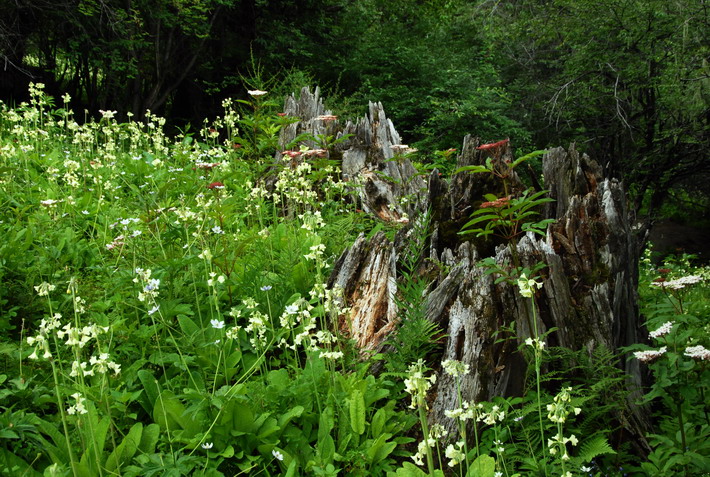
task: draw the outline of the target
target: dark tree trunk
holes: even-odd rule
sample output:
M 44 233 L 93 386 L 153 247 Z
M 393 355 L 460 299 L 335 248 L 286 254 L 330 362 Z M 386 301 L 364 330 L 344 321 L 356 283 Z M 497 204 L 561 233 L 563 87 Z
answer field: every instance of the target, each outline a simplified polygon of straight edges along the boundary
M 396 301 L 399 259 L 411 232 L 411 225 L 430 210 L 431 221 L 424 261 L 440 265 L 433 275 L 425 296 L 426 318 L 440 325 L 446 336 L 441 360 L 454 359 L 470 364 L 471 372 L 462 378 L 461 389 L 464 400 L 479 402 L 497 396 L 519 395 L 524 391 L 527 366 L 517 348 L 532 334 L 535 321 L 540 335 L 553 328 L 557 329 L 546 337 L 547 345 L 591 352 L 601 345 L 613 351 L 641 340 L 637 304 L 638 249 L 622 183 L 603 176 L 601 166 L 585 155 L 580 155 L 573 147 L 551 149 L 543 158 L 544 185 L 554 202 L 547 204 L 541 215 L 555 220 L 543 237 L 529 233 L 516 239 L 516 261 L 529 268 L 542 261 L 546 264 L 544 285 L 535 297 L 536 315 L 529 299 L 522 297 L 515 286 L 494 279 L 479 262 L 489 256 L 502 268 L 513 262 L 510 246 L 489 240 L 470 239 L 457 233 L 484 199 L 483 194 L 498 191 L 488 175 L 458 173 L 447 183 L 434 171 L 425 182 L 407 159 L 395 156 L 392 146 L 401 140 L 379 104 L 370 104 L 369 117 L 340 127 L 330 122 L 328 133 L 354 134 L 338 146 L 344 178 L 357 186 L 353 190 L 364 210 L 384 221 L 404 223 L 392 242 L 382 232 L 367 240 L 363 235 L 338 258 L 328 284 L 341 287 L 351 312 L 339 325 L 363 350 L 382 350 L 383 340 L 398 328 L 399 316 Z M 284 145 L 305 129 L 322 135 L 323 123 L 313 118 L 325 113 L 320 98 L 304 89 L 299 100 L 288 98 L 286 112 L 303 120 L 283 131 L 282 141 Z M 456 423 L 444 416 L 444 410 L 457 408 L 456 388 L 451 378 L 440 370 L 439 362 L 432 365 L 439 375 L 430 418 L 452 429 Z M 467 135 L 458 158 L 458 166 L 484 164 L 488 153 L 477 149 L 479 140 Z M 641 375 L 637 360 L 624 363 L 630 387 L 641 383 Z M 635 413 L 623 424 L 638 436 L 643 421 L 641 413 Z M 515 339 L 499 341 L 495 333 L 514 322 Z M 498 160 L 511 158 L 507 143 Z

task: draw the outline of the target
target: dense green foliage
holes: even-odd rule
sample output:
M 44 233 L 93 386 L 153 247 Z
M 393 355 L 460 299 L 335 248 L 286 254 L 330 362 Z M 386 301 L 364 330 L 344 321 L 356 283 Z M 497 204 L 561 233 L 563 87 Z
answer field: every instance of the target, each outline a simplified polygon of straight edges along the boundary
M 149 108 L 179 127 L 218 114 L 222 98 L 241 95 L 241 78 L 256 66 L 268 77 L 279 75 L 309 80 L 325 88 L 341 113 L 361 114 L 368 101 L 382 101 L 406 141 L 428 150 L 456 148 L 468 132 L 489 140 L 510 137 L 518 148 L 533 150 L 575 141 L 614 173 L 626 177 L 637 208 L 655 214 L 669 196 L 675 200 L 679 189 L 692 197 L 708 197 L 710 97 L 709 41 L 710 14 L 705 3 L 692 0 L 525 1 L 403 0 L 390 1 L 296 0 L 208 0 L 19 2 L 0 0 L 0 54 L 6 66 L 0 84 L 5 99 L 23 100 L 29 80 L 44 82 L 55 96 L 70 93 L 73 107 L 98 118 L 98 109 L 131 112 L 138 118 Z
M 324 285 L 332 262 L 359 232 L 372 233 L 374 225 L 347 200 L 348 190 L 327 150 L 309 150 L 299 137 L 282 163 L 274 165 L 275 137 L 293 119 L 281 116 L 266 92 L 254 91 L 247 102 L 224 101 L 224 112 L 193 135 L 165 136 L 164 119 L 150 114 L 145 122 L 117 122 L 113 111 L 103 112 L 101 120 L 77 124 L 65 95 L 62 109 L 55 107 L 40 85 L 32 85 L 29 104 L 0 111 L 0 275 L 0 357 L 0 472 L 4 475 L 98 476 L 203 475 L 442 475 L 447 471 L 474 476 L 557 475 L 693 475 L 710 470 L 707 376 L 710 357 L 706 317 L 710 296 L 698 283 L 708 279 L 708 268 L 697 269 L 686 260 L 669 262 L 663 271 L 643 262 L 641 291 L 654 349 L 640 343 L 627 358 L 646 361 L 655 379 L 645 399 L 655 413 L 650 456 L 641 455 L 620 432 L 629 393 L 615 355 L 608 350 L 545 349 L 545 336 L 529 337 L 518 349 L 529 365 L 525 395 L 472 404 L 462 399 L 457 378 L 470 371 L 464 363 L 445 361 L 441 367 L 457 384 L 458 408 L 446 412 L 460 425 L 453 436 L 427 422 L 428 390 L 433 378 L 425 360 L 436 355 L 438 329 L 422 317 L 422 294 L 427 280 L 414 274 L 429 230 L 426 220 L 418 221 L 400 265 L 402 274 L 397 297 L 403 320 L 401 331 L 390 341 L 396 353 L 362 358 L 335 323 L 348 313 L 337 291 Z M 540 198 L 522 196 L 508 214 L 503 228 L 544 227 L 523 209 Z M 539 282 L 534 269 L 508 278 L 532 304 Z M 383 360 L 385 372 L 375 376 L 369 369 Z

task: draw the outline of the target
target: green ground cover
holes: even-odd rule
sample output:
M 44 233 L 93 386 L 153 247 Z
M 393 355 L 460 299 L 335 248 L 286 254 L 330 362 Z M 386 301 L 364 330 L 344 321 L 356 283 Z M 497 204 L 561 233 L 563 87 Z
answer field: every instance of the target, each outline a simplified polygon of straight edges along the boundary
M 117 122 L 113 111 L 104 111 L 100 120 L 78 124 L 65 96 L 56 103 L 34 84 L 30 103 L 0 110 L 0 328 L 4 336 L 0 344 L 0 472 L 4 475 L 88 476 L 269 475 L 459 475 L 480 476 L 549 475 L 694 475 L 710 471 L 710 421 L 708 417 L 708 294 L 703 285 L 710 271 L 693 265 L 689 257 L 671 258 L 660 270 L 645 259 L 641 267 L 640 298 L 651 339 L 618 356 L 604 350 L 590 357 L 574 350 L 547 350 L 537 338 L 521 350 L 530 364 L 530 386 L 525 396 L 495 399 L 487 403 L 460 402 L 450 415 L 460 423 L 458 436 L 444 436 L 440 426 L 428 426 L 425 399 L 434 374 L 426 360 L 433 329 L 412 318 L 399 333 L 409 333 L 397 356 L 375 356 L 364 360 L 333 323 L 347 311 L 336 290 L 325 285 L 333 261 L 360 232 L 370 233 L 376 225 L 350 202 L 336 162 L 329 159 L 327 140 L 319 150 L 305 147 L 306 136 L 289 147 L 299 159 L 273 164 L 280 128 L 292 121 L 261 91 L 251 91 L 249 101 L 224 101 L 224 115 L 206 122 L 199 131 L 167 137 L 162 119 L 148 113 L 144 121 Z M 640 359 L 653 377 L 643 401 L 654 418 L 650 456 L 637 455 L 607 416 L 622 415 L 630 392 L 615 364 L 624 359 Z M 577 362 L 579 379 L 540 375 L 540 362 Z M 413 281 L 400 287 L 401 303 L 414 303 L 423 288 Z M 464 363 L 448 362 L 444 371 L 456 377 L 468 371 Z M 518 282 L 522 296 L 534 292 L 534 282 Z M 373 376 L 368 369 L 383 360 L 385 372 Z M 431 155 L 445 161 L 451 154 Z

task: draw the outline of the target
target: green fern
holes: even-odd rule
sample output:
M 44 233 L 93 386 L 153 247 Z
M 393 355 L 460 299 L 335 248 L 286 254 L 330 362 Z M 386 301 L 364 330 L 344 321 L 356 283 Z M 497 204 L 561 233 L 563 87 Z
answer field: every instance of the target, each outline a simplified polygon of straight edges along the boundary
M 386 343 L 394 350 L 385 356 L 387 370 L 391 372 L 404 372 L 412 362 L 425 357 L 436 348 L 436 337 L 441 333 L 437 324 L 433 323 L 426 318 L 425 292 L 430 282 L 416 275 L 417 270 L 425 251 L 431 217 L 429 211 L 415 220 L 410 231 L 406 244 L 399 257 L 399 271 L 401 278 L 398 284 L 398 293 L 395 299 L 401 320 L 400 327 Z
M 581 446 L 579 455 L 575 459 L 581 464 L 587 463 L 598 456 L 606 454 L 616 454 L 616 452 L 609 444 L 605 436 L 598 434 L 584 440 Z

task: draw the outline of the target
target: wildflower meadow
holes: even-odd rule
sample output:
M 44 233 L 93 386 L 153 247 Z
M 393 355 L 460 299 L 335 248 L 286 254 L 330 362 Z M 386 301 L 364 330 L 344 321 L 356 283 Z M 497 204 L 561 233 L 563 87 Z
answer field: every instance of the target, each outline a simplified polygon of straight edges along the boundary
M 168 133 L 165 119 L 148 112 L 140 118 L 104 110 L 94 119 L 77 117 L 67 96 L 51 98 L 40 84 L 32 84 L 29 103 L 0 106 L 0 352 L 0 474 L 11 476 L 365 476 L 689 476 L 710 474 L 710 323 L 710 269 L 686 254 L 658 259 L 648 245 L 639 272 L 639 302 L 649 339 L 623 350 L 597 350 L 593 355 L 548 346 L 545 334 L 536 329 L 517 351 L 528 368 L 527 388 L 517 396 L 496 396 L 485 402 L 467 402 L 460 388 L 460 378 L 471 371 L 468 362 L 435 360 L 438 330 L 427 324 L 402 330 L 400 353 L 362 353 L 338 323 L 350 312 L 340 289 L 327 285 L 330 271 L 343 250 L 361 234 L 394 233 L 408 222 L 383 223 L 361 210 L 352 195 L 354 185 L 342 180 L 338 156 L 331 151 L 337 139 L 302 134 L 284 148 L 278 144 L 280 131 L 299 120 L 282 113 L 282 100 L 261 89 L 248 89 L 242 99 L 224 99 L 222 116 L 208 119 L 196 128 Z M 497 234 L 510 243 L 521 233 L 543 234 L 550 221 L 536 219 L 535 210 L 548 201 L 544 191 L 510 198 L 507 186 L 503 197 L 490 196 L 461 231 L 462 236 Z M 453 427 L 430 421 L 429 402 L 438 371 L 454 379 L 458 406 L 447 411 Z M 490 270 L 509 283 L 537 314 L 533 295 L 542 286 L 544 265 L 528 268 L 515 265 L 511 271 Z M 505 180 L 507 172 L 489 165 L 453 171 L 450 149 L 413 162 L 425 173 L 434 162 L 446 179 L 453 174 L 488 174 Z M 649 420 L 640 440 L 623 435 L 617 422 L 628 406 L 636 406 Z M 627 381 L 619 365 L 634 359 L 647 377 L 648 386 L 639 389 Z M 560 355 L 569 354 L 584 382 L 572 381 L 552 364 Z M 423 286 L 413 280 L 398 287 L 400 300 L 421 295 Z M 542 154 L 533 153 L 513 163 L 510 170 Z M 315 119 L 327 123 L 337 117 L 325 115 Z

